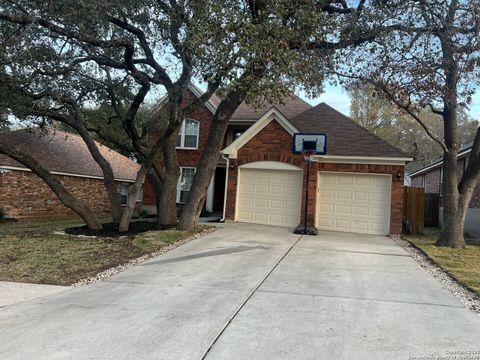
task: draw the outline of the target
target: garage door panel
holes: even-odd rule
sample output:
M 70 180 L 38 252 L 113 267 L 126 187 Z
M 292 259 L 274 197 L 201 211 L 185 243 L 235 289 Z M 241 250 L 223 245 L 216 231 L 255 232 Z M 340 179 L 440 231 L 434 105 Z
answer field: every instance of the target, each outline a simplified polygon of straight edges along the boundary
M 254 216 L 252 217 L 253 221 L 262 223 L 266 223 L 267 221 L 268 215 L 266 212 L 262 212 L 258 211 L 252 215 Z
M 369 193 L 364 191 L 355 191 L 354 198 L 354 200 L 359 201 L 368 201 L 369 199 Z
M 368 232 L 369 230 L 369 225 L 368 221 L 352 221 L 352 231 L 363 232 Z
M 240 172 L 240 179 L 238 199 L 237 220 L 240 221 L 293 227 L 298 225 L 300 221 L 300 216 L 302 181 L 302 171 L 284 170 L 242 169 L 241 167 Z M 250 192 L 253 187 L 254 191 Z
M 369 214 L 369 210 L 368 206 L 353 206 L 353 215 L 358 216 L 368 216 Z
M 353 173 L 336 173 L 320 172 L 317 202 L 317 227 L 321 229 L 376 234 L 388 234 L 389 230 L 390 196 L 390 176 L 386 175 L 361 174 Z
M 384 231 L 384 223 L 373 223 L 373 222 L 370 224 L 371 232 L 380 232 Z
M 342 215 L 350 215 L 351 213 L 351 206 L 343 205 L 336 205 L 335 208 L 335 214 Z
M 372 183 L 372 179 L 369 177 L 360 177 L 354 178 L 352 177 L 350 178 L 355 180 L 354 182 L 355 186 L 360 187 L 370 187 Z
M 285 207 L 285 201 L 279 200 L 270 199 L 269 202 L 270 207 L 272 210 L 279 209 L 284 209 Z
M 268 207 L 268 200 L 266 199 L 260 199 L 256 198 L 255 200 L 254 198 L 253 205 L 254 207 L 259 208 L 267 209 Z
M 276 195 L 284 195 L 285 191 L 285 187 L 280 185 L 271 185 L 270 189 L 270 193 Z
M 350 230 L 350 222 L 349 220 L 335 219 L 334 224 L 335 224 L 335 228 L 339 230 L 348 231 Z

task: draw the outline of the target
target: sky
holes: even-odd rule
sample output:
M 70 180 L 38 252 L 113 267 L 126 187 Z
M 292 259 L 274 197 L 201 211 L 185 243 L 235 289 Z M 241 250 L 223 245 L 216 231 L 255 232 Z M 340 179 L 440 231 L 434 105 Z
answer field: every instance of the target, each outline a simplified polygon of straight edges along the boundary
M 320 97 L 313 99 L 308 98 L 305 93 L 299 93 L 298 95 L 303 99 L 312 105 L 316 105 L 321 102 L 325 102 L 339 111 L 346 115 L 350 115 L 350 99 L 348 94 L 339 86 L 332 85 L 330 84 L 326 84 L 324 93 Z M 472 99 L 472 103 L 470 107 L 470 116 L 476 120 L 480 120 L 480 91 L 474 95 Z

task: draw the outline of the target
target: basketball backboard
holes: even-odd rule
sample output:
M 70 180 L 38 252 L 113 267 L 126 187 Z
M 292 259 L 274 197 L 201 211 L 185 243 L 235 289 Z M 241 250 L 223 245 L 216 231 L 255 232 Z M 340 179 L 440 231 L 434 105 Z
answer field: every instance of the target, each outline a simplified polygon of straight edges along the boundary
M 325 155 L 327 148 L 327 138 L 326 134 L 318 133 L 295 133 L 293 137 L 293 148 L 292 150 L 294 154 L 298 154 L 302 153 L 306 151 L 313 153 L 317 155 Z

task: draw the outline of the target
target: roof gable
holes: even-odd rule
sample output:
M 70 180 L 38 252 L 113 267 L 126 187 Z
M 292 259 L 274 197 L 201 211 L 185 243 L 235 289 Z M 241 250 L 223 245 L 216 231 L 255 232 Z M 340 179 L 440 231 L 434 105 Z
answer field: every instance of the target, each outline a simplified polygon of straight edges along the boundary
M 156 104 L 150 109 L 154 113 L 158 112 L 167 102 L 168 104 L 168 97 L 169 96 L 165 95 L 164 96 L 160 98 Z M 213 114 L 215 114 L 218 104 L 214 103 L 214 98 L 218 99 L 215 94 L 203 105 Z M 205 92 L 201 90 L 201 89 L 191 82 L 190 82 L 188 86 L 188 90 L 196 97 L 198 98 Z
M 293 136 L 294 133 L 298 132 L 298 130 L 279 110 L 273 107 L 265 113 L 261 118 L 245 131 L 242 135 L 223 150 L 222 149 L 222 154 L 227 155 L 231 158 L 236 158 L 238 150 L 246 144 L 256 135 L 262 130 L 271 122 L 275 120 L 287 131 L 289 135 Z

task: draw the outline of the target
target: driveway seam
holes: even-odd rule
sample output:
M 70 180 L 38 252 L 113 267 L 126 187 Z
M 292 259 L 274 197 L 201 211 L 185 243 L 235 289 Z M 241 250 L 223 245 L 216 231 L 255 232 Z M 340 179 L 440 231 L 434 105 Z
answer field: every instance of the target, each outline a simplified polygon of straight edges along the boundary
M 433 303 L 421 302 L 406 301 L 396 300 L 389 300 L 370 298 L 365 298 L 345 296 L 328 295 L 322 294 L 302 293 L 283 291 L 263 290 L 259 289 L 258 292 L 278 294 L 283 294 L 299 296 L 322 297 L 326 298 L 343 299 L 355 300 L 366 301 L 372 301 L 390 303 L 395 303 L 417 305 L 422 305 L 439 307 L 458 308 L 464 308 L 464 306 L 458 305 L 437 304 Z
M 404 254 L 383 253 L 375 252 L 358 251 L 350 250 L 339 250 L 335 249 L 319 248 L 320 252 L 321 251 L 342 252 L 349 253 L 365 254 L 372 255 L 392 256 L 401 257 L 411 257 L 408 253 Z
M 257 291 L 265 282 L 268 278 L 283 260 L 291 251 L 298 243 L 303 237 L 303 235 L 301 235 L 287 250 L 279 259 L 272 268 L 266 275 L 250 293 L 240 305 L 237 309 L 225 324 L 220 331 L 215 337 L 211 343 L 203 354 L 200 359 L 203 360 L 206 358 L 213 347 L 224 333 L 233 320 L 244 307 Z

